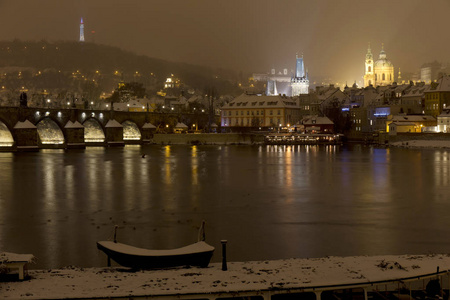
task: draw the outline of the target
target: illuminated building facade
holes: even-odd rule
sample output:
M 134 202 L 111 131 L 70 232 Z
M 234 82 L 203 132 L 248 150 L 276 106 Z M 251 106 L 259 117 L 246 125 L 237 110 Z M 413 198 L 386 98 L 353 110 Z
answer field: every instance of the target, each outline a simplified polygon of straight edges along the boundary
M 222 107 L 221 124 L 222 128 L 254 128 L 263 127 L 267 128 L 272 127 L 281 127 L 296 124 L 302 119 L 301 110 L 296 98 L 278 95 L 279 96 L 260 96 L 252 94 L 242 94 Z
M 83 18 L 81 18 L 80 25 L 80 35 L 79 40 L 80 42 L 84 42 L 85 41 L 84 32 L 84 27 Z
M 443 76 L 435 82 L 430 83 L 430 89 L 424 92 L 425 94 L 424 104 L 425 104 L 424 110 L 425 114 L 430 115 L 436 117 L 441 114 L 444 109 L 450 108 L 450 76 Z
M 384 86 L 392 84 L 394 81 L 394 67 L 392 63 L 387 59 L 385 51 L 383 45 L 378 60 L 374 61 L 370 46 L 370 44 L 368 50 L 366 54 L 365 65 L 364 86 L 366 87 L 370 85 L 377 86 Z

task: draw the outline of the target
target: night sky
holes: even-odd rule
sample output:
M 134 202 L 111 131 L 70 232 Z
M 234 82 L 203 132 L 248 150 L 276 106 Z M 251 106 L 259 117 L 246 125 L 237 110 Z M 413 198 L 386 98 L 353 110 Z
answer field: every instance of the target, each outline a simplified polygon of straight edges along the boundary
M 393 62 L 396 76 L 400 66 L 403 73 L 417 71 L 422 64 L 436 60 L 446 63 L 450 61 L 448 30 L 448 19 L 450 15 L 450 0 L 386 0 L 372 1 L 350 0 L 321 0 L 317 1 L 287 0 L 228 0 L 224 1 L 206 0 L 191 1 L 187 0 L 154 1 L 146 0 L 89 0 L 85 1 L 53 0 L 15 0 L 6 1 L 0 0 L 0 40 L 78 40 L 80 17 L 84 19 L 86 41 L 115 46 L 140 54 L 163 59 L 232 69 L 247 72 L 265 72 L 273 68 L 294 68 L 296 53 L 304 54 L 305 65 L 311 75 L 326 77 L 342 81 L 360 81 L 363 74 L 365 55 L 369 41 L 377 58 L 383 42 L 388 59 Z

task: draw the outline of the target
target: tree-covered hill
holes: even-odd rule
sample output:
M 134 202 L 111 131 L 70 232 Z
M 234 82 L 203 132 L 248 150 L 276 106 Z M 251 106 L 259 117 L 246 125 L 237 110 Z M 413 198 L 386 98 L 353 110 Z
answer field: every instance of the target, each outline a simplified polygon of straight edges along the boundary
M 237 72 L 227 70 L 167 61 L 134 54 L 116 47 L 102 45 L 91 43 L 69 42 L 25 41 L 15 40 L 0 42 L 0 67 L 4 80 L 8 75 L 8 70 L 14 70 L 22 80 L 21 84 L 31 85 L 36 88 L 44 88 L 41 83 L 34 82 L 35 76 L 45 72 L 65 74 L 74 77 L 79 76 L 89 80 L 101 77 L 100 83 L 103 90 L 111 90 L 119 79 L 127 82 L 140 81 L 151 90 L 156 90 L 163 87 L 163 82 L 171 75 L 180 80 L 181 84 L 187 88 L 202 90 L 212 86 L 221 94 L 239 94 Z M 67 80 L 59 78 L 57 81 L 53 80 L 51 88 L 67 88 Z M 26 82 L 24 77 L 29 77 Z

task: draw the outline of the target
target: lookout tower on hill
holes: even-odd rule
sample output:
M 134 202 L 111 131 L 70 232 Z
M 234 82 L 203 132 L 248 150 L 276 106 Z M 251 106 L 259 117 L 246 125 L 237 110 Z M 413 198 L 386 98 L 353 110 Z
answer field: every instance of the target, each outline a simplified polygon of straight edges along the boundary
M 80 42 L 84 42 L 85 41 L 84 32 L 84 27 L 83 18 L 81 18 L 80 25 L 80 35 L 79 40 Z

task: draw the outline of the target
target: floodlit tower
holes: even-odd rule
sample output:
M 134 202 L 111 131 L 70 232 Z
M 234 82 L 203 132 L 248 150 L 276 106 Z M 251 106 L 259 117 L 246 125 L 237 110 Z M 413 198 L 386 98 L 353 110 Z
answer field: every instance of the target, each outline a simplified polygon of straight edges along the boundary
M 369 44 L 366 56 L 365 63 L 365 68 L 364 83 L 364 87 L 366 87 L 370 85 L 375 85 L 374 68 L 374 66 L 373 55 L 371 51 L 370 44 Z
M 84 27 L 83 18 L 81 18 L 80 27 L 80 36 L 79 40 L 80 42 L 84 42 L 85 41 L 84 34 Z
M 302 57 L 298 57 L 298 55 L 296 55 L 296 69 L 295 76 L 291 78 L 291 84 L 292 96 L 297 96 L 301 94 L 308 94 L 309 90 L 309 83 L 307 71 L 306 73 L 304 69 L 303 54 Z

